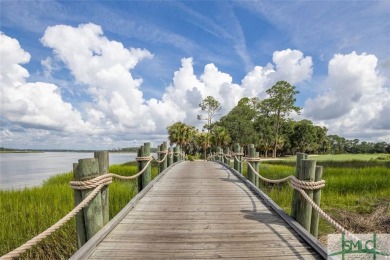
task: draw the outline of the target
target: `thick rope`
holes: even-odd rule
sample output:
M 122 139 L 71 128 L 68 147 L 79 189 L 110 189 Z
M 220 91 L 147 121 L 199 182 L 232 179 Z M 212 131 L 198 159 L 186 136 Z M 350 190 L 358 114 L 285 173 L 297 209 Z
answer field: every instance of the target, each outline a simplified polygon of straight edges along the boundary
M 168 152 L 168 150 L 163 150 L 165 151 L 157 151 L 157 154 L 167 154 Z
M 259 157 L 247 157 L 246 160 L 248 162 L 260 162 L 261 160 L 261 158 Z
M 164 158 L 160 160 L 156 159 L 152 156 L 153 160 L 157 162 L 159 164 L 165 161 L 168 155 L 168 153 L 165 153 L 165 154 Z M 162 152 L 161 154 L 163 154 Z
M 10 259 L 18 257 L 23 253 L 38 243 L 58 229 L 73 217 L 91 201 L 105 185 L 111 184 L 113 177 L 123 180 L 129 180 L 134 179 L 141 175 L 145 171 L 152 161 L 152 157 L 147 157 L 149 160 L 145 166 L 140 172 L 135 175 L 129 176 L 123 176 L 111 173 L 106 174 L 95 177 L 94 179 L 82 181 L 70 181 L 70 187 L 76 190 L 82 190 L 95 188 L 88 196 L 63 218 L 43 232 L 7 254 L 1 257 L 1 259 Z M 143 161 L 145 157 L 141 157 L 141 161 Z
M 137 157 L 134 159 L 138 162 L 145 161 L 149 161 L 153 159 L 153 157 L 151 156 L 145 156 L 143 157 Z
M 123 176 L 112 173 L 105 174 L 100 176 L 98 176 L 93 179 L 82 181 L 71 181 L 70 183 L 70 187 L 77 190 L 81 190 L 90 189 L 102 184 L 106 185 L 111 183 L 113 177 L 118 179 L 125 180 L 129 180 L 134 179 L 141 175 L 143 173 L 144 173 L 147 168 L 150 164 L 152 160 L 150 159 L 148 162 L 140 172 L 134 175 L 130 176 Z
M 225 160 L 229 160 L 228 161 L 232 158 L 230 156 L 224 155 Z
M 71 211 L 64 217 L 52 226 L 40 234 L 28 241 L 24 244 L 5 255 L 0 258 L 3 259 L 10 259 L 18 257 L 33 246 L 37 244 L 45 238 L 61 227 L 64 224 L 72 218 L 92 200 L 104 186 L 103 184 L 100 184 L 79 204 Z
M 247 158 L 245 157 L 244 156 L 242 160 L 240 160 L 236 157 L 238 156 L 234 156 L 235 160 L 239 162 L 240 163 L 244 162 L 244 160 L 245 162 Z
M 179 155 L 185 156 L 185 153 L 179 152 L 175 152 L 172 154 L 176 157 L 181 156 Z
M 313 209 L 317 211 L 319 215 L 341 233 L 344 233 L 348 238 L 353 240 L 354 244 L 355 243 L 360 240 L 359 238 L 350 232 L 342 226 L 326 213 L 311 199 L 303 189 L 298 187 L 294 186 L 293 182 L 291 182 L 291 187 L 298 191 L 312 207 Z M 371 245 L 365 245 L 369 248 L 366 249 L 372 250 L 373 249 Z M 390 258 L 390 257 L 386 256 L 384 257 L 386 258 Z
M 105 175 L 101 175 L 89 180 L 81 181 L 72 181 L 70 182 L 70 186 L 72 189 L 79 190 L 91 189 L 96 187 L 100 185 L 107 185 L 111 183 L 112 183 L 112 174 L 103 174 Z

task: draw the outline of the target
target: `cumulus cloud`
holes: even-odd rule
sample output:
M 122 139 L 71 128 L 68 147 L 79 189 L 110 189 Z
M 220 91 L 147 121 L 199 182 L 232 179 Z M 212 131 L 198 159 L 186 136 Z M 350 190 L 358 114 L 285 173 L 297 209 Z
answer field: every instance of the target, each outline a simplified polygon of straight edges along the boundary
M 0 76 L 1 83 L 5 85 L 9 85 L 22 84 L 25 82 L 25 78 L 29 77 L 28 71 L 23 67 L 19 64 L 24 64 L 29 62 L 31 57 L 29 53 L 25 52 L 20 46 L 19 42 L 15 39 L 11 38 L 0 32 L 0 55 L 1 59 L 0 66 L 1 71 Z
M 88 131 L 87 126 L 83 121 L 79 113 L 73 109 L 72 105 L 63 101 L 61 95 L 57 86 L 43 82 L 25 83 L 29 75 L 27 70 L 19 64 L 29 63 L 30 55 L 22 49 L 18 41 L 1 33 L 0 38 L 1 43 L 0 48 L 1 65 L 0 80 L 1 114 L 9 121 L 34 128 L 38 128 L 78 132 Z
M 313 65 L 311 57 L 304 57 L 304 55 L 301 51 L 297 50 L 286 49 L 281 51 L 275 51 L 273 54 L 273 61 L 276 65 L 275 79 L 280 80 L 285 80 L 291 84 L 295 84 L 297 83 L 311 78 L 312 74 L 312 65 Z
M 384 86 L 385 79 L 379 73 L 377 69 L 378 61 L 377 56 L 364 53 L 360 54 L 354 52 L 345 55 L 339 54 L 335 55 L 329 63 L 328 70 L 328 76 L 324 83 L 327 90 L 316 97 L 308 99 L 305 104 L 304 115 L 318 121 L 322 122 L 329 127 L 332 131 L 346 137 L 361 136 L 365 133 L 368 136 L 382 135 L 383 133 L 374 129 L 390 130 L 390 118 L 388 114 L 390 110 L 390 90 Z M 388 133 L 386 138 L 390 138 Z
M 143 59 L 154 56 L 148 51 L 143 49 L 125 48 L 122 43 L 115 41 L 111 41 L 103 36 L 103 32 L 100 26 L 90 23 L 88 24 L 82 24 L 75 28 L 70 26 L 62 25 L 58 25 L 47 28 L 44 35 L 41 40 L 44 45 L 53 49 L 54 54 L 66 65 L 74 77 L 76 82 L 81 83 L 87 86 L 89 94 L 93 97 L 96 106 L 93 111 L 88 114 L 93 116 L 93 120 L 98 120 L 94 111 L 99 110 L 103 112 L 99 114 L 99 121 L 105 122 L 104 126 L 117 125 L 119 129 L 127 128 L 145 131 L 146 132 L 154 131 L 156 126 L 153 121 L 144 119 L 149 117 L 142 91 L 139 89 L 143 79 L 134 79 L 130 71 Z

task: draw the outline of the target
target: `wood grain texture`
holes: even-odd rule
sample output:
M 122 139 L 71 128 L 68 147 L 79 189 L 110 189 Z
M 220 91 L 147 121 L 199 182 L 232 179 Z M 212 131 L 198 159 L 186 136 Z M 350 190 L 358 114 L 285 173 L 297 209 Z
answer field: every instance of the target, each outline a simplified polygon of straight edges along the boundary
M 315 252 L 271 209 L 233 174 L 221 165 L 213 162 L 194 161 L 181 163 L 172 168 L 156 183 L 127 215 L 96 247 L 89 259 L 196 259 L 219 258 L 283 259 L 317 259 L 321 257 Z

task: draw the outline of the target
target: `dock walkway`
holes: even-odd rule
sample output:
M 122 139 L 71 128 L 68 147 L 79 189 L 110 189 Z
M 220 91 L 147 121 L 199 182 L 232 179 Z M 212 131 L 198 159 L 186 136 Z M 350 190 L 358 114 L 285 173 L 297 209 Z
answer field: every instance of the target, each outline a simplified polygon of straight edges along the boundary
M 321 259 L 321 258 L 282 218 L 266 205 L 262 199 L 254 193 L 228 169 L 218 163 L 198 161 L 192 162 L 187 161 L 177 164 L 155 183 L 151 189 L 146 193 L 126 216 L 94 249 L 88 259 L 179 259 L 224 258 L 279 259 Z

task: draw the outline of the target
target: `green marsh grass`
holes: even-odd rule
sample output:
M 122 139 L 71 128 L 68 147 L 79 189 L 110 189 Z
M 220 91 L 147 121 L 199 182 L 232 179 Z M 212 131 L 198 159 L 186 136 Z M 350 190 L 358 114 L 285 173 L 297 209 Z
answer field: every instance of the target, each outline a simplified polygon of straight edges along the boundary
M 74 208 L 74 193 L 69 184 L 73 177 L 73 172 L 56 175 L 50 178 L 40 187 L 28 188 L 21 190 L 0 190 L 0 256 L 5 254 L 23 244 L 27 241 L 39 234 L 58 221 Z M 21 259 L 68 259 L 77 249 L 77 241 L 76 234 L 75 219 L 73 218 L 62 227 L 47 238 L 21 256 Z M 115 180 L 109 187 L 110 219 L 114 216 L 137 194 L 138 190 L 137 179 L 126 181 Z M 110 172 L 126 176 L 130 176 L 138 173 L 136 161 L 120 165 L 114 165 L 110 166 Z M 152 178 L 156 177 L 158 172 L 157 168 L 157 164 L 152 164 Z

